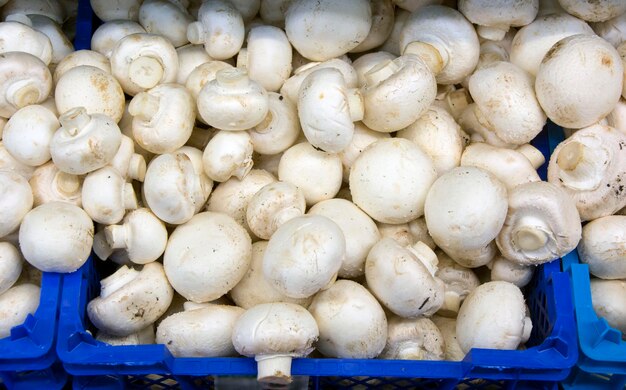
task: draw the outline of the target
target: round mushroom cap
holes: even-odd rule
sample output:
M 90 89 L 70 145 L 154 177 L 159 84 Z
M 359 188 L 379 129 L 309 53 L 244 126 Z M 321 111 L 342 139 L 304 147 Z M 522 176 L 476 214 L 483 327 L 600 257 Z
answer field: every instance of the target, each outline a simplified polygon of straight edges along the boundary
M 445 341 L 443 335 L 434 322 L 427 318 L 421 318 L 409 319 L 393 316 L 389 319 L 388 326 L 388 333 L 385 347 L 378 358 L 385 359 L 418 360 L 430 360 L 435 361 L 444 360 L 445 356 Z
M 387 320 L 383 309 L 376 299 L 366 288 L 355 282 L 347 280 L 338 280 L 332 287 L 317 294 L 308 309 L 319 327 L 320 339 L 317 344 L 317 349 L 324 355 L 329 357 L 355 359 L 370 359 L 379 355 L 385 346 L 387 335 Z
M 543 59 L 539 69 L 535 83 L 535 88 L 538 101 L 549 118 L 557 124 L 564 127 L 577 129 L 592 125 L 608 115 L 620 99 L 622 90 L 623 68 L 622 61 L 616 49 L 603 39 L 594 35 L 584 34 L 578 34 L 562 39 L 552 46 Z M 599 94 L 588 93 L 589 91 L 603 91 Z
M 481 0 L 459 0 L 458 5 L 459 11 L 471 22 L 480 26 L 496 27 L 506 33 L 510 26 L 517 27 L 528 25 L 535 19 L 539 9 L 539 0 L 503 0 L 496 2 Z
M 23 259 L 19 250 L 14 245 L 9 242 L 0 242 L 0 295 L 4 293 L 13 286 L 20 276 L 23 266 Z
M 620 0 L 605 0 L 601 1 L 587 0 L 558 0 L 561 7 L 567 12 L 583 20 L 591 22 L 599 22 L 608 20 L 623 14 L 626 12 L 626 3 Z
M 194 216 L 188 222 L 177 227 L 170 236 L 163 258 L 164 269 L 171 284 L 177 292 L 189 300 L 198 303 L 206 302 L 219 298 L 233 288 L 245 275 L 250 265 L 252 244 L 249 236 L 243 227 L 226 214 L 210 212 L 204 212 Z
M 145 29 L 140 24 L 135 21 L 124 19 L 106 21 L 93 32 L 91 39 L 91 49 L 103 55 L 108 59 L 116 45 L 119 41 L 126 36 L 137 33 L 146 33 Z
M 16 285 L 0 295 L 0 338 L 5 338 L 9 336 L 13 327 L 20 325 L 24 322 L 29 314 L 34 314 L 39 306 L 40 300 L 40 287 L 29 283 L 25 283 Z
M 17 229 L 25 216 L 31 209 L 33 205 L 33 197 L 30 185 L 26 179 L 17 173 L 9 171 L 0 170 L 0 237 L 4 237 L 13 232 Z
M 596 219 L 586 224 L 582 230 L 582 239 L 578 247 L 578 252 L 581 262 L 589 265 L 589 272 L 595 276 L 604 279 L 626 279 L 626 215 L 614 215 Z
M 25 259 L 35 267 L 45 272 L 56 272 L 67 273 L 76 271 L 87 261 L 93 244 L 94 228 L 92 220 L 81 208 L 69 203 L 57 201 L 43 204 L 33 209 L 24 218 L 19 229 L 19 244 Z
M 59 121 L 53 112 L 41 105 L 29 105 L 19 110 L 11 116 L 4 128 L 2 135 L 2 139 L 5 146 L 12 156 L 22 163 L 31 166 L 39 166 L 44 164 L 51 158 L 50 151 L 50 143 L 55 131 L 60 127 Z
M 597 315 L 604 318 L 610 326 L 617 329 L 623 333 L 626 332 L 626 281 L 622 280 L 611 280 L 591 279 L 590 285 L 592 304 L 593 308 Z

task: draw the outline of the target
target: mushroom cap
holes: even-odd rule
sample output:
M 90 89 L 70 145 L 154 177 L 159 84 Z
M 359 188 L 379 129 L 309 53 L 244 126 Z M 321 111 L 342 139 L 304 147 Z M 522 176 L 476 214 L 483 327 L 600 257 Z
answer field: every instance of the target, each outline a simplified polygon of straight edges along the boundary
M 370 0 L 371 14 L 371 27 L 367 36 L 359 45 L 350 51 L 352 53 L 366 52 L 379 46 L 384 43 L 391 33 L 394 26 L 395 7 L 392 0 Z
M 25 178 L 16 173 L 9 171 L 0 170 L 0 237 L 4 237 L 15 231 L 19 226 L 25 216 L 31 209 L 33 205 L 33 197 L 29 183 Z
M 282 28 L 284 25 L 285 15 L 290 4 L 292 0 L 261 0 L 259 12 L 259 16 L 264 23 Z
M 125 107 L 125 101 L 124 92 L 118 81 L 113 75 L 96 67 L 87 65 L 82 65 L 73 68 L 64 73 L 58 80 L 54 94 L 57 111 L 62 114 L 75 107 L 85 107 L 88 114 L 104 114 L 111 118 L 115 123 L 119 122 L 123 114 Z
M 47 65 L 50 64 L 52 57 L 52 46 L 49 38 L 43 33 L 35 29 L 32 25 L 30 18 L 26 17 L 29 24 L 22 23 L 17 21 L 5 21 L 0 23 L 0 35 L 3 39 L 0 43 L 0 54 L 11 52 L 23 52 L 31 54 L 37 57 Z
M 146 33 L 145 29 L 137 22 L 125 18 L 123 19 L 111 20 L 104 23 L 97 28 L 93 33 L 91 40 L 91 49 L 109 58 L 118 42 L 123 38 L 129 35 L 137 33 Z
M 195 67 L 186 79 L 185 86 L 192 95 L 195 101 L 197 100 L 200 92 L 205 85 L 216 78 L 217 71 L 227 68 L 232 68 L 232 65 L 225 62 L 214 60 L 212 60 Z M 201 119 L 200 115 L 198 113 L 198 119 Z
M 395 224 L 408 222 L 423 215 L 424 211 L 424 203 L 429 189 L 437 177 L 432 161 L 418 146 L 408 140 L 400 138 L 379 140 L 367 147 L 356 160 L 352 166 L 350 174 L 350 189 L 354 203 L 362 209 L 376 221 Z
M 52 77 L 50 71 L 44 62 L 35 56 L 25 52 L 15 51 L 0 54 L 0 117 L 9 118 L 19 109 L 28 105 L 41 103 L 47 99 L 52 89 Z
M 346 84 L 347 88 L 356 88 L 358 83 L 357 74 L 355 70 L 351 64 L 339 58 L 334 58 L 323 62 L 312 62 L 301 66 L 294 70 L 293 75 L 284 82 L 280 90 L 281 95 L 290 101 L 294 104 L 297 104 L 300 88 L 305 79 L 312 73 L 321 69 L 332 68 L 340 71 Z
M 464 266 L 474 268 L 488 263 L 495 253 L 490 245 L 496 237 L 504 224 L 508 208 L 507 191 L 504 185 L 491 174 L 479 168 L 471 167 L 459 167 L 451 170 L 437 179 L 430 189 L 426 198 L 424 210 L 428 230 L 436 244 L 458 263 Z M 478 256 L 472 251 L 478 251 Z
M 472 269 L 464 267 L 456 262 L 443 251 L 439 250 L 436 253 L 439 262 L 437 271 L 434 275 L 442 280 L 445 285 L 446 299 L 443 306 L 438 312 L 439 315 L 446 316 L 456 316 L 460 302 L 472 291 L 480 285 L 480 281 Z M 455 296 L 452 299 L 448 296 Z
M 422 253 L 402 246 L 392 238 L 383 238 L 373 246 L 367 257 L 365 267 L 365 274 L 368 288 L 377 299 L 387 308 L 397 315 L 408 318 L 433 315 L 440 308 L 444 301 L 444 283 L 432 274 L 429 267 L 425 262 L 429 260 L 424 256 L 430 253 Z M 434 256 L 431 250 L 430 255 Z
M 587 221 L 613 214 L 622 208 L 626 206 L 626 191 L 621 181 L 626 175 L 626 135 L 609 126 L 595 125 L 590 127 L 576 131 L 573 135 L 559 144 L 552 153 L 548 167 L 548 181 L 564 189 L 575 202 L 582 221 Z
M 363 275 L 365 271 L 365 262 L 367 255 L 372 247 L 380 240 L 381 236 L 375 223 L 370 217 L 353 203 L 347 200 L 341 199 L 330 199 L 319 202 L 309 209 L 308 214 L 325 216 L 337 224 L 343 232 L 346 243 L 346 253 L 337 276 L 345 278 L 355 278 Z
M 596 34 L 610 43 L 615 47 L 619 46 L 622 42 L 626 40 L 626 13 L 622 13 L 622 14 L 606 21 L 594 23 L 590 23 L 591 27 Z
M 108 225 L 115 224 L 121 221 L 125 214 L 127 209 L 137 209 L 137 199 L 132 184 L 126 182 L 125 180 L 113 166 L 106 166 L 88 174 L 85 178 L 82 187 L 82 206 L 85 211 L 95 222 Z
M 130 20 L 137 21 L 139 10 L 141 4 L 141 0 L 89 0 L 93 11 L 99 19 L 106 22 L 114 20 Z
M 435 315 L 431 319 L 439 329 L 445 341 L 445 360 L 450 361 L 462 361 L 465 355 L 458 343 L 456 336 L 456 318 L 448 318 Z
M 377 52 L 372 52 L 362 55 L 353 62 L 352 65 L 357 74 L 358 80 L 358 86 L 361 87 L 365 85 L 366 81 L 365 74 L 375 67 L 379 64 L 388 61 L 393 61 L 397 56 L 388 52 L 384 51 L 375 51 Z
M 269 355 L 285 355 L 297 357 L 305 356 L 312 352 L 319 335 L 318 325 L 312 315 L 300 305 L 289 303 L 267 303 L 254 306 L 243 313 L 236 321 L 232 335 L 232 342 L 236 351 L 245 356 L 260 358 Z
M 82 65 L 91 66 L 98 68 L 107 73 L 111 73 L 110 63 L 108 58 L 96 51 L 88 50 L 79 50 L 71 53 L 64 57 L 56 66 L 54 70 L 53 77 L 54 83 L 56 85 L 61 77 L 69 70 Z
M 558 186 L 548 182 L 539 181 L 520 185 L 509 191 L 509 208 L 506 220 L 496 240 L 499 249 L 504 257 L 519 264 L 526 265 L 537 265 L 557 259 L 575 249 L 581 237 L 581 230 L 580 217 L 574 202 L 565 191 Z
M 210 212 L 204 212 L 196 215 L 187 222 L 177 227 L 169 238 L 163 261 L 166 273 L 171 284 L 179 294 L 191 301 L 200 303 L 210 301 L 218 298 L 225 294 L 237 284 L 246 273 L 251 261 L 251 240 L 245 229 L 238 224 L 233 218 L 225 214 Z
M 62 26 L 47 16 L 32 14 L 34 15 L 28 15 L 34 29 L 46 35 L 49 39 L 51 43 L 52 51 L 51 64 L 58 64 L 66 56 L 74 51 L 74 46 L 70 40 L 62 29 Z
M 176 49 L 179 62 L 179 67 L 176 82 L 177 83 L 184 86 L 189 76 L 194 70 L 196 67 L 209 62 L 213 59 L 207 54 L 202 45 L 187 44 Z
M 269 112 L 260 124 L 248 130 L 253 146 L 255 152 L 265 155 L 274 155 L 283 152 L 293 145 L 299 137 L 301 128 L 296 105 L 279 94 L 274 92 L 268 92 L 269 106 Z
M 138 20 L 147 33 L 152 33 L 162 35 L 172 42 L 175 47 L 179 47 L 188 43 L 187 34 L 187 28 L 194 20 L 185 7 L 176 2 L 164 0 L 144 0 L 139 9 Z
M 19 250 L 12 244 L 8 242 L 0 242 L 0 295 L 2 294 L 12 287 L 19 278 L 22 271 L 23 259 Z
M 105 229 L 105 234 L 107 234 L 107 241 L 112 241 L 111 244 L 117 244 L 121 239 L 130 259 L 134 264 L 145 264 L 156 260 L 164 253 L 167 242 L 168 234 L 164 223 L 160 220 L 148 208 L 140 208 L 129 212 L 125 215 L 122 226 L 110 226 Z
M 253 151 L 253 146 L 251 138 L 248 132 L 217 131 L 209 142 L 204 150 L 202 159 L 204 170 L 209 178 L 218 182 L 223 182 L 234 176 L 241 179 L 249 173 L 253 165 L 252 157 Z
M 485 26 L 501 28 L 504 32 L 508 31 L 509 27 L 518 27 L 530 24 L 535 18 L 539 9 L 539 0 L 501 0 L 497 2 L 492 2 L 484 0 L 459 0 L 458 7 L 459 11 L 471 22 L 480 26 Z
M 324 200 L 333 198 L 338 192 L 341 186 L 342 180 L 342 169 L 341 160 L 338 155 L 316 150 L 312 145 L 307 142 L 302 142 L 291 147 L 284 152 L 280 160 L 279 167 L 279 179 L 294 184 L 303 191 L 306 201 L 309 206 Z
M 62 172 L 58 168 L 52 161 L 38 167 L 37 168 L 29 181 L 32 190 L 33 198 L 33 205 L 36 206 L 53 201 L 63 201 L 74 204 L 80 208 L 82 204 L 82 181 L 80 177 Z
M 11 172 L 23 177 L 28 180 L 32 177 L 34 172 L 36 168 L 21 163 L 14 158 L 7 150 L 2 141 L 0 141 L 0 170 L 3 171 Z
M 344 234 L 339 226 L 327 217 L 316 215 L 306 215 L 291 219 L 279 227 L 270 239 L 264 255 L 263 264 L 263 272 L 266 279 L 274 288 L 284 295 L 294 298 L 306 298 L 331 285 L 336 278 L 344 257 L 346 245 Z
M 390 138 L 390 134 L 376 131 L 370 129 L 361 122 L 354 122 L 354 133 L 351 141 L 338 155 L 341 159 L 343 170 L 343 182 L 348 184 L 351 167 L 362 152 L 371 144 L 383 138 Z
M 152 324 L 138 332 L 131 334 L 127 336 L 117 336 L 111 335 L 101 331 L 97 331 L 96 340 L 115 346 L 124 345 L 138 345 L 155 344 L 155 334 L 154 327 Z
M 173 291 L 163 270 L 163 266 L 158 262 L 153 262 L 143 266 L 140 272 L 123 266 L 114 273 L 101 281 L 101 294 L 89 302 L 87 306 L 87 314 L 90 321 L 100 330 L 115 336 L 126 336 L 138 332 L 154 322 L 167 310 L 173 299 Z
M 535 267 L 530 265 L 523 265 L 513 261 L 511 261 L 501 256 L 497 256 L 493 261 L 491 265 L 491 281 L 504 281 L 512 283 L 521 288 L 530 283 L 534 273 Z
M 369 0 L 353 0 L 336 2 L 331 0 L 325 0 L 314 2 L 303 0 L 293 0 L 290 5 L 285 16 L 285 28 L 287 36 L 295 49 L 305 57 L 313 61 L 325 61 L 345 54 L 356 47 L 367 38 L 372 25 L 372 13 Z
M 363 118 L 363 123 L 373 130 L 384 132 L 392 132 L 405 128 L 418 119 L 434 101 L 436 96 L 436 79 L 424 61 L 413 55 L 405 55 L 390 61 L 382 62 L 365 74 L 366 84 L 360 89 L 365 110 Z
M 193 310 L 188 310 L 170 315 L 161 322 L 156 331 L 156 343 L 165 345 L 174 357 L 221 357 L 237 355 L 232 340 L 233 329 L 237 320 L 245 310 L 235 306 L 218 305 L 212 304 L 206 307 Z
M 552 14 L 540 16 L 531 23 L 523 27 L 515 34 L 510 51 L 510 62 L 517 66 L 533 76 L 537 75 L 541 62 L 552 46 L 560 40 L 569 36 L 580 34 L 593 34 L 593 31 L 587 23 L 566 13 L 554 13 Z
M 26 261 L 44 272 L 56 272 L 67 273 L 75 271 L 87 261 L 93 244 L 94 228 L 91 218 L 81 208 L 69 203 L 55 201 L 43 204 L 33 209 L 24 218 L 19 229 L 19 242 L 22 253 Z
M 400 37 L 400 49 L 402 53 L 410 42 L 422 42 L 434 46 L 442 55 L 447 55 L 448 59 L 442 70 L 436 77 L 438 84 L 455 84 L 460 82 L 472 72 L 478 63 L 480 47 L 478 37 L 472 24 L 459 12 L 451 8 L 437 5 L 423 7 L 412 13 L 405 22 Z
M 434 322 L 427 318 L 419 318 L 409 319 L 393 316 L 388 320 L 388 333 L 385 347 L 378 358 L 385 359 L 418 360 L 434 360 L 432 361 L 444 360 L 445 356 L 445 343 L 443 335 Z
M 412 11 L 408 11 L 404 9 L 399 5 L 397 1 L 393 1 L 399 6 L 395 8 L 394 19 L 394 23 L 391 32 L 389 36 L 386 40 L 378 49 L 384 51 L 391 53 L 395 56 L 401 55 L 402 50 L 401 50 L 399 42 L 403 26 L 408 18 Z M 434 4 L 442 2 L 441 0 L 423 0 L 430 3 Z M 420 0 L 416 0 L 419 2 Z
M 268 244 L 268 241 L 256 241 L 252 246 L 252 260 L 247 272 L 238 284 L 231 290 L 229 294 L 233 301 L 240 307 L 244 309 L 249 309 L 260 304 L 278 302 L 284 302 L 298 304 L 304 307 L 308 307 L 313 297 L 303 298 L 291 298 L 281 293 L 270 285 L 263 275 L 263 257 Z
M 190 24 L 187 31 L 187 36 L 190 42 L 196 44 L 203 43 L 206 51 L 214 59 L 222 60 L 230 58 L 236 55 L 240 50 L 243 44 L 245 36 L 244 22 L 241 14 L 232 2 L 224 0 L 213 0 L 215 1 L 203 2 L 198 11 L 198 22 Z
M 319 340 L 316 348 L 324 355 L 328 357 L 355 359 L 371 359 L 379 355 L 385 346 L 387 335 L 387 320 L 383 309 L 376 299 L 366 288 L 355 282 L 347 280 L 339 280 L 328 289 L 320 292 L 314 298 L 309 308 L 311 314 L 315 320 L 319 329 Z
M 12 328 L 22 324 L 26 319 L 29 314 L 34 314 L 39 306 L 40 300 L 40 288 L 34 284 L 24 283 L 15 286 L 0 295 L 0 338 L 5 338 L 9 336 Z
M 626 254 L 626 216 L 622 215 L 615 215 L 598 218 L 586 224 L 582 230 L 582 238 L 578 247 L 578 252 L 581 262 L 589 265 L 589 270 L 592 275 L 604 279 L 626 279 L 626 263 L 623 258 Z
M 610 326 L 617 329 L 623 333 L 626 333 L 626 281 L 622 280 L 610 280 L 592 279 L 590 283 L 591 296 L 593 308 L 597 315 L 604 318 Z
M 579 34 L 562 39 L 552 46 L 542 61 L 535 82 L 535 88 L 538 101 L 549 118 L 558 125 L 569 128 L 582 128 L 593 124 L 608 115 L 619 101 L 622 90 L 623 68 L 622 61 L 616 49 L 607 42 L 595 35 Z M 589 91 L 603 91 L 598 96 L 589 93 Z M 588 61 L 584 59 L 589 57 L 594 61 Z
M 591 22 L 600 22 L 605 21 L 623 14 L 626 12 L 626 3 L 619 0 L 606 0 L 598 2 L 591 0 L 558 0 L 561 7 L 567 12 L 583 20 Z
M 246 213 L 246 217 L 248 225 L 254 234 L 258 237 L 265 240 L 269 239 L 282 224 L 295 217 L 304 215 L 306 210 L 306 201 L 303 193 L 299 188 L 292 184 L 287 182 L 278 181 L 269 184 L 260 189 L 249 201 Z
M 469 352 L 471 348 L 481 348 L 507 350 L 515 350 L 522 341 L 525 332 L 530 332 L 526 328 L 526 308 L 524 302 L 524 296 L 518 287 L 511 283 L 500 281 L 494 281 L 483 284 L 472 291 L 462 304 L 457 317 L 456 334 L 460 346 L 465 353 Z
M 263 88 L 269 92 L 274 92 L 280 89 L 285 80 L 289 78 L 292 68 L 292 50 L 291 45 L 284 31 L 278 27 L 260 25 L 252 28 L 248 34 L 245 67 L 251 79 L 257 81 Z M 267 60 L 271 57 L 271 61 Z
M 62 1 L 43 1 L 33 0 L 29 1 L 17 0 L 11 0 L 7 1 L 3 1 L 1 19 L 6 20 L 9 16 L 17 14 L 30 15 L 40 15 L 45 16 L 53 20 L 57 23 L 61 24 L 65 21 L 67 16 L 63 6 Z
M 528 143 L 543 129 L 547 119 L 535 95 L 532 77 L 524 71 L 511 63 L 502 61 L 498 61 L 476 70 L 469 80 L 469 89 L 478 109 L 475 114 L 482 116 L 490 129 L 504 142 L 517 145 Z

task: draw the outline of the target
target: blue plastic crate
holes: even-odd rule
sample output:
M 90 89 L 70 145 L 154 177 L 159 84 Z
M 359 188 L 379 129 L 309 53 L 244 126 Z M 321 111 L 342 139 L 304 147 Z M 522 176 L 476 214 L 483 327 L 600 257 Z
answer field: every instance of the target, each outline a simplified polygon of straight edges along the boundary
M 459 385 L 468 389 L 497 388 L 555 388 L 556 382 L 565 379 L 578 359 L 578 351 L 570 279 L 561 269 L 559 260 L 538 267 L 532 282 L 524 291 L 530 309 L 534 327 L 526 350 L 508 351 L 473 349 L 462 362 L 332 359 L 299 358 L 293 360 L 292 374 L 297 377 L 308 377 L 308 388 L 365 388 L 377 385 L 392 389 L 413 388 L 453 388 Z M 169 388 L 179 386 L 183 388 L 206 388 L 229 376 L 255 376 L 257 363 L 250 358 L 174 358 L 164 345 L 112 346 L 96 341 L 92 335 L 95 328 L 90 324 L 85 312 L 88 301 L 99 294 L 99 270 L 105 264 L 92 259 L 78 271 L 65 276 L 63 290 L 57 352 L 67 371 L 74 376 L 74 388 Z M 547 156 L 552 141 L 548 138 L 549 130 L 544 130 L 534 143 Z M 545 164 L 538 172 L 545 178 Z

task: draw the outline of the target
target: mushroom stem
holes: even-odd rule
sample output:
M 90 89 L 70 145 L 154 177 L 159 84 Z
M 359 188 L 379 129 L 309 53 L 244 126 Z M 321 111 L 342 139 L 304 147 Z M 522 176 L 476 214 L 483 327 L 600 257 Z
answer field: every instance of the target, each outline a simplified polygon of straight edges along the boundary
M 516 224 L 520 227 L 515 228 L 512 233 L 512 237 L 513 241 L 517 247 L 525 251 L 535 251 L 545 246 L 549 238 L 547 232 L 548 228 L 544 222 L 538 218 L 529 215 L 520 218 Z
M 405 48 L 403 54 L 404 55 L 410 54 L 415 55 L 422 59 L 433 73 L 435 75 L 439 74 L 448 63 L 447 53 L 443 53 L 434 46 L 424 42 L 410 42 Z
M 134 152 L 129 161 L 128 170 L 128 175 L 131 179 L 143 182 L 144 180 L 147 168 L 146 162 L 143 156 Z
M 406 340 L 402 342 L 400 347 L 399 345 L 396 359 L 405 360 L 424 360 L 423 346 L 419 342 Z
M 239 52 L 237 56 L 237 58 L 236 67 L 243 70 L 247 71 L 248 59 L 248 53 L 247 48 L 242 48 Z
M 80 134 L 81 130 L 87 126 L 91 119 L 87 113 L 85 107 L 77 107 L 67 111 L 59 117 L 59 121 L 62 126 L 67 133 L 71 136 L 76 136 Z
M 193 22 L 188 25 L 187 30 L 187 39 L 193 44 L 200 44 L 204 43 L 204 29 L 202 23 L 198 22 Z
M 34 104 L 39 101 L 40 95 L 39 90 L 35 84 L 29 80 L 21 80 L 11 84 L 7 89 L 6 94 L 6 100 L 18 108 L 22 108 L 26 106 Z
M 303 215 L 303 212 L 299 209 L 295 207 L 290 207 L 283 209 L 277 213 L 274 217 L 272 221 L 273 230 L 275 230 L 283 224 L 288 221 L 292 219 Z
M 220 86 L 231 88 L 244 87 L 248 84 L 249 80 L 246 72 L 240 69 L 234 68 L 227 68 L 222 70 L 221 70 L 216 74 L 216 78 L 217 82 Z
M 157 97 L 146 92 L 140 92 L 132 99 L 129 105 L 128 110 L 131 115 L 135 117 L 136 116 L 145 121 L 152 119 L 158 111 L 160 106 L 160 99 Z
M 291 383 L 291 367 L 292 357 L 284 355 L 264 355 L 262 356 L 254 356 L 257 363 L 258 374 L 257 378 L 259 382 L 285 385 Z
M 123 196 L 124 208 L 127 209 L 134 209 L 138 208 L 138 203 L 137 199 L 132 183 L 125 183 L 122 192 L 123 190 Z
M 456 317 L 460 307 L 461 301 L 460 295 L 454 291 L 445 291 L 444 296 L 444 302 L 440 309 L 438 310 L 437 314 L 447 317 Z
M 545 163 L 545 158 L 541 151 L 530 144 L 523 144 L 515 150 L 520 153 L 526 157 L 530 161 L 532 166 L 537 169 Z
M 111 256 L 113 252 L 113 248 L 109 244 L 107 241 L 104 230 L 99 232 L 94 235 L 93 246 L 93 250 L 97 257 L 101 259 L 101 260 L 105 260 Z
M 131 81 L 140 87 L 145 89 L 149 89 L 157 85 L 162 80 L 164 72 L 163 64 L 157 58 L 149 56 L 140 56 L 131 62 L 128 69 L 128 76 Z
M 80 185 L 80 181 L 78 176 L 59 171 L 56 176 L 56 185 L 58 190 L 64 194 L 69 195 L 75 193 L 79 189 Z
M 583 160 L 584 154 L 584 150 L 585 146 L 581 143 L 576 141 L 572 141 L 563 147 L 559 153 L 556 162 L 560 168 L 566 171 L 572 171 L 576 169 L 579 163 Z
M 483 25 L 477 27 L 477 34 L 481 37 L 488 40 L 495 41 L 501 41 L 505 36 L 510 27 L 506 26 L 481 26 Z
M 422 264 L 428 269 L 433 277 L 437 271 L 438 259 L 436 255 L 433 250 L 424 243 L 419 241 L 414 244 L 406 247 L 408 250 L 415 255 Z
M 101 280 L 101 290 L 100 297 L 105 298 L 113 294 L 113 293 L 132 281 L 140 274 L 140 272 L 132 268 L 126 266 L 122 266 L 114 273 L 108 277 Z
M 353 89 L 349 89 L 346 94 L 351 120 L 354 122 L 363 120 L 364 115 L 364 105 L 363 98 L 359 90 L 355 88 Z
M 391 60 L 387 60 L 377 65 L 370 70 L 365 74 L 365 80 L 367 86 L 374 86 L 385 80 L 399 70 L 397 63 Z
M 127 234 L 127 231 L 124 225 L 110 225 L 105 228 L 104 231 L 107 243 L 109 244 L 112 249 L 122 249 L 127 248 L 126 238 Z

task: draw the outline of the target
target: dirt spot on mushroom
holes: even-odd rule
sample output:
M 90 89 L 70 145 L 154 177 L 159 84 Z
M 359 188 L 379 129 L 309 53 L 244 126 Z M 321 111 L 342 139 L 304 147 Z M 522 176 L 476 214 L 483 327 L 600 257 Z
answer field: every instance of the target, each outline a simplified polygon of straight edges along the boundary
M 613 64 L 613 62 L 610 56 L 606 55 L 602 55 L 601 59 L 601 63 L 602 65 L 608 67 L 606 68 L 611 68 Z

